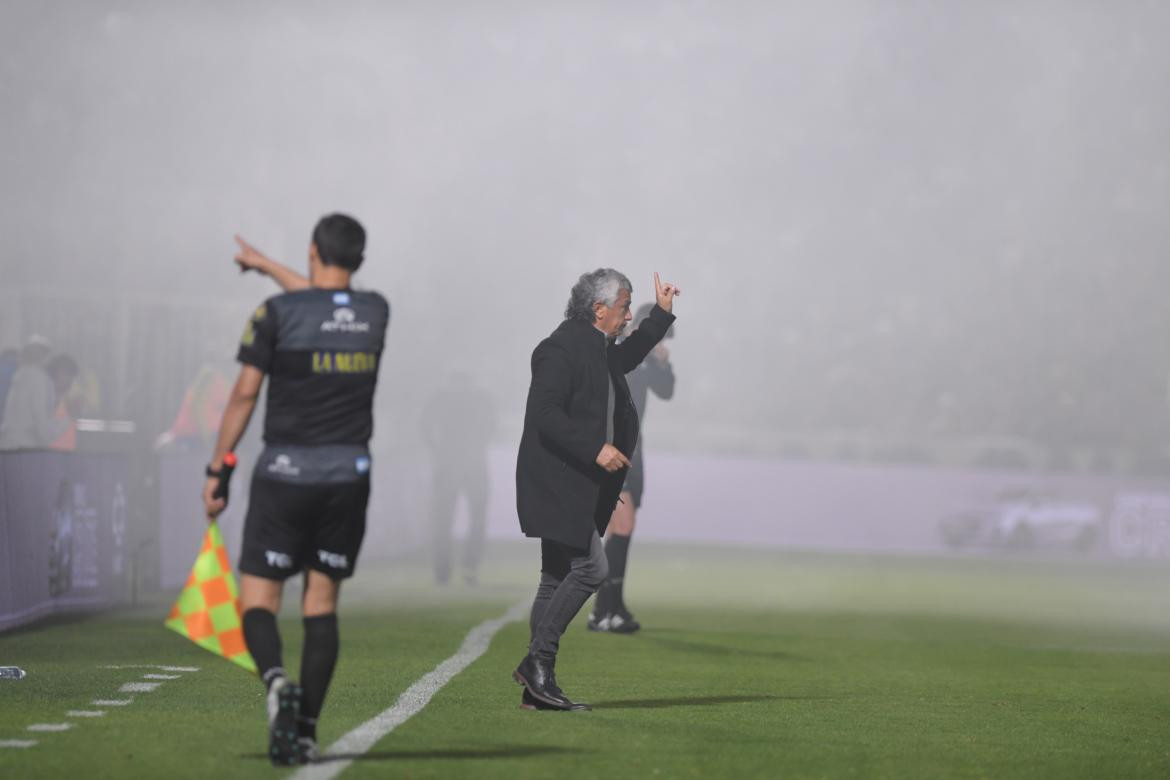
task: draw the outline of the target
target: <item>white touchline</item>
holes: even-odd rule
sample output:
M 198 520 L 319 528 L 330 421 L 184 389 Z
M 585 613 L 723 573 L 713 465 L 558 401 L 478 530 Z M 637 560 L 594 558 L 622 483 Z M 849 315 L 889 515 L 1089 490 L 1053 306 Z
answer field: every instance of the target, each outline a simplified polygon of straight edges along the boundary
M 179 679 L 181 675 L 153 674 L 145 674 L 142 679 L 153 680 L 170 680 Z
M 128 692 L 151 692 L 161 686 L 161 683 L 155 682 L 131 682 L 123 684 L 119 689 L 119 692 L 127 693 Z
M 121 699 L 117 700 L 103 699 L 96 699 L 91 701 L 91 704 L 98 706 L 125 706 L 132 703 L 134 699 Z
M 0 740 L 0 748 L 27 748 L 32 747 L 38 744 L 38 740 Z
M 430 700 L 447 682 L 486 652 L 492 638 L 504 626 L 525 616 L 530 606 L 529 601 L 512 606 L 503 616 L 483 622 L 469 632 L 459 650 L 417 681 L 401 694 L 394 705 L 346 734 L 327 749 L 326 756 L 344 754 L 347 758 L 306 765 L 292 775 L 292 780 L 329 780 L 335 777 L 352 763 L 354 757 L 366 752 L 393 730 L 423 709 Z
M 73 724 L 69 723 L 61 723 L 49 724 L 43 723 L 41 724 L 32 724 L 27 727 L 27 731 L 42 732 L 63 732 L 69 730 Z
M 70 717 L 78 717 L 93 718 L 102 717 L 107 713 L 102 710 L 91 711 L 83 710 L 69 710 L 65 714 Z
M 104 669 L 153 669 L 170 672 L 195 672 L 200 671 L 200 667 L 180 666 L 149 664 L 131 664 L 129 665 L 105 665 L 97 667 Z

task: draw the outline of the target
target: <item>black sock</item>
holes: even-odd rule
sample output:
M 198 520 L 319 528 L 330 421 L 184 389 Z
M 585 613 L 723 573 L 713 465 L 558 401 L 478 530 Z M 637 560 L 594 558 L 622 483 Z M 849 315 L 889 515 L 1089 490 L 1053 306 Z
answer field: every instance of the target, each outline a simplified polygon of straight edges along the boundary
M 301 721 L 298 725 L 299 736 L 315 738 L 315 728 L 336 663 L 339 650 L 339 637 L 336 613 L 304 618 L 304 644 L 301 669 L 301 685 L 303 689 L 301 708 Z
M 247 647 L 258 668 L 262 680 L 267 687 L 278 677 L 285 676 L 285 671 L 282 665 L 282 647 L 275 616 L 272 612 L 262 608 L 250 608 L 242 614 L 243 631 Z
M 609 535 L 606 541 L 605 550 L 609 566 L 609 575 L 604 585 L 607 594 L 605 600 L 605 608 L 606 614 L 626 611 L 623 594 L 623 588 L 628 552 L 631 540 L 631 536 L 623 536 L 615 533 Z
M 607 580 L 601 584 L 597 592 L 595 601 L 592 613 L 600 619 L 608 614 L 610 601 L 609 597 L 610 591 Z

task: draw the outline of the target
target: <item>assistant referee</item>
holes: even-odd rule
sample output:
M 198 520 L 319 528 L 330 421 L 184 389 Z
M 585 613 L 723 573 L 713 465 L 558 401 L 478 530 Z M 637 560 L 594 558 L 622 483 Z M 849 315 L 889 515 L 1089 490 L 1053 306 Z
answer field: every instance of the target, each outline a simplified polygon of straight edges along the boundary
M 207 516 L 212 519 L 224 510 L 227 501 L 213 497 L 222 476 L 225 456 L 235 448 L 250 420 L 265 376 L 269 376 L 263 450 L 253 473 L 240 562 L 243 626 L 246 644 L 268 689 L 269 755 L 275 765 L 306 763 L 316 754 L 316 725 L 340 650 L 336 608 L 341 580 L 352 576 L 364 533 L 371 465 L 368 443 L 372 433 L 372 404 L 389 315 L 389 303 L 378 293 L 351 290 L 350 277 L 362 265 L 366 236 L 361 224 L 347 215 L 333 214 L 323 217 L 315 227 L 309 249 L 308 278 L 269 259 L 238 238 L 241 250 L 235 259 L 242 267 L 266 272 L 287 290 L 258 306 L 245 328 L 237 355 L 242 366 L 223 416 L 203 495 Z M 304 638 L 299 685 L 284 670 L 276 620 L 286 579 L 304 574 Z

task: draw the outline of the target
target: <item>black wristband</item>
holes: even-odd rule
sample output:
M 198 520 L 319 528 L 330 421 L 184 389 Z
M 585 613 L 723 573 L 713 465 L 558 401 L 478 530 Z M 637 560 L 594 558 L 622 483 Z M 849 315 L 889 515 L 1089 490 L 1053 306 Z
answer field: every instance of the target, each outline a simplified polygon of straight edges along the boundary
M 213 469 L 209 463 L 205 469 L 205 475 L 208 477 L 222 478 L 224 475 L 224 468 L 222 467 L 218 470 Z

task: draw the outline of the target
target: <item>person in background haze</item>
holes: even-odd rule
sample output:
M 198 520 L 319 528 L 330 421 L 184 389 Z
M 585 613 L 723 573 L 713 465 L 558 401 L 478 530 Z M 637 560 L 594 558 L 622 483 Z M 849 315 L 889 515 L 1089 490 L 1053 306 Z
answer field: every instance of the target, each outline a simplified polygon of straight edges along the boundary
M 45 449 L 68 429 L 68 421 L 56 418 L 57 393 L 52 379 L 44 368 L 51 351 L 48 340 L 34 334 L 21 351 L 21 365 L 13 375 L 0 424 L 0 450 L 33 449 Z
M 20 350 L 13 348 L 6 348 L 0 352 L 0 423 L 2 423 L 5 403 L 13 376 L 20 365 Z
M 80 413 L 82 398 L 73 392 L 80 372 L 77 362 L 70 356 L 65 354 L 57 354 L 47 361 L 45 368 L 53 383 L 56 400 L 54 415 L 56 420 L 64 423 L 65 429 L 48 445 L 51 449 L 71 451 L 76 450 L 77 428 L 76 419 Z
M 625 604 L 623 590 L 628 554 L 636 519 L 636 510 L 641 507 L 644 484 L 644 468 L 643 464 L 644 438 L 639 437 L 618 503 L 611 519 L 605 541 L 605 546 L 609 575 L 598 591 L 594 609 L 588 617 L 588 629 L 595 631 L 606 631 L 616 633 L 632 633 L 640 629 L 640 625 Z M 675 378 L 665 343 L 658 343 L 639 367 L 626 376 L 640 425 L 644 423 L 648 395 L 651 391 L 664 401 L 674 397 Z M 648 317 L 655 304 L 644 304 L 639 310 L 633 325 L 638 325 Z M 673 325 L 664 338 L 672 338 L 674 329 Z
M 487 451 L 496 425 L 494 404 L 490 395 L 465 372 L 455 371 L 448 375 L 445 385 L 434 394 L 425 406 L 421 421 L 423 438 L 433 455 L 432 487 L 432 551 L 435 581 L 441 585 L 447 584 L 451 575 L 454 542 L 453 537 L 456 506 L 460 494 L 465 497 L 469 521 L 461 558 L 462 576 L 466 584 L 476 584 L 484 543 L 489 485 Z

